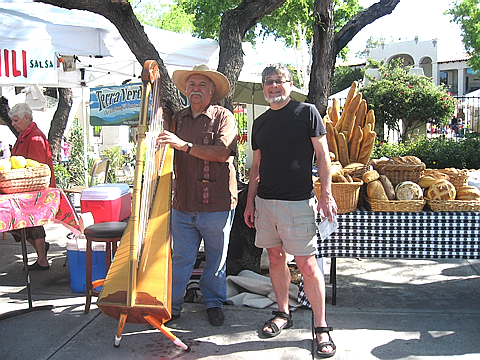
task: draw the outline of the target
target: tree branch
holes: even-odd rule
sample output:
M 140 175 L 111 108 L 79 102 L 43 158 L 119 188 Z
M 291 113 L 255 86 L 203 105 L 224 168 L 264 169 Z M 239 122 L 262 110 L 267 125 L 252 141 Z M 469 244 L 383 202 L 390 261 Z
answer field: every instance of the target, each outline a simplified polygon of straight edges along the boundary
M 372 23 L 379 18 L 392 13 L 392 12 L 401 0 L 380 0 L 380 1 L 370 6 L 370 7 L 356 15 L 351 19 L 344 26 L 335 36 L 334 40 L 337 51 L 337 54 L 352 40 L 354 36 L 366 26 Z

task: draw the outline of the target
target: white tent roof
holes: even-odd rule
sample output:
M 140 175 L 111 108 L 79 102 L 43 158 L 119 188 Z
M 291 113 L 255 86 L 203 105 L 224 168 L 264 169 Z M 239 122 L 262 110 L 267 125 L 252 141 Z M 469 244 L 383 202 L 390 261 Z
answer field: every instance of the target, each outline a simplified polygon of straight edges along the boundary
M 59 55 L 74 55 L 81 61 L 76 64 L 77 71 L 65 72 L 58 70 L 59 84 L 39 83 L 44 86 L 73 87 L 80 87 L 81 80 L 79 68 L 84 68 L 87 86 L 92 87 L 104 85 L 119 84 L 128 78 L 138 77 L 141 72 L 140 66 L 116 28 L 105 18 L 94 13 L 80 10 L 69 10 L 27 0 L 23 2 L 0 0 L 0 45 L 4 48 L 19 43 L 51 48 Z M 196 64 L 205 63 L 212 68 L 216 68 L 218 61 L 218 43 L 212 40 L 195 38 L 188 34 L 180 34 L 144 25 L 145 31 L 170 72 L 178 68 L 186 68 L 190 69 Z

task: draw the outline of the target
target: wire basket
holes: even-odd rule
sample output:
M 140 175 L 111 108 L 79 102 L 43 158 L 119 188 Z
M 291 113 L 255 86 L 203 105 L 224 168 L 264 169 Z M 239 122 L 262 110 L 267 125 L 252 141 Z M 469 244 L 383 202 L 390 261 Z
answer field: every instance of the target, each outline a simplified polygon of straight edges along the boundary
M 461 200 L 427 200 L 427 204 L 430 209 L 435 212 L 480 212 L 480 201 L 476 201 L 472 200 L 473 201 Z
M 359 179 L 354 179 L 355 181 L 351 183 L 332 183 L 332 194 L 336 202 L 338 209 L 336 214 L 342 214 L 354 211 L 357 207 L 359 198 L 359 190 L 363 183 L 363 181 Z M 314 184 L 315 195 L 319 200 L 321 193 L 321 183 L 317 180 Z
M 368 204 L 371 211 L 378 212 L 421 212 L 425 206 L 426 200 L 382 200 L 372 199 L 366 196 L 365 199 Z
M 0 170 L 0 193 L 8 194 L 40 190 L 44 190 L 47 189 L 50 183 L 51 172 L 49 166 L 45 164 L 42 164 L 38 167 L 29 167 L 18 169 L 4 170 Z
M 422 177 L 426 166 L 424 163 L 418 164 L 379 164 L 374 160 L 372 160 L 371 163 L 374 169 L 378 171 L 382 175 L 386 175 L 391 182 L 394 187 L 399 183 L 405 181 L 412 181 L 418 183 L 420 178 Z

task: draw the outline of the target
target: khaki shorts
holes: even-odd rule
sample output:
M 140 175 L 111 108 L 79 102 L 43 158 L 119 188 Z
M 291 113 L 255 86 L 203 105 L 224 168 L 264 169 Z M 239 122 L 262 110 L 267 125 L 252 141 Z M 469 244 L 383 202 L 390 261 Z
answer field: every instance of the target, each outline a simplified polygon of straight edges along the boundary
M 314 198 L 307 200 L 298 201 L 266 200 L 257 196 L 255 200 L 255 218 L 256 238 L 255 245 L 260 248 L 269 248 L 282 246 L 283 250 L 291 255 L 302 256 L 315 255 L 317 251 L 317 240 L 315 218 L 315 213 L 316 203 Z

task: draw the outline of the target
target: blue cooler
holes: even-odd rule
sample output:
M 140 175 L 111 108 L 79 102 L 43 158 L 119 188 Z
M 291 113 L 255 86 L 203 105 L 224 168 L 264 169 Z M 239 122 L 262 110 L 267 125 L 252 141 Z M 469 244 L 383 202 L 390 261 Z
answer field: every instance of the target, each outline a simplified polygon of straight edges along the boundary
M 74 293 L 86 293 L 86 240 L 83 234 L 67 241 L 67 255 L 69 267 L 70 279 L 70 284 L 71 288 Z M 97 242 L 92 242 L 92 281 L 106 278 L 106 252 L 105 243 Z M 101 286 L 94 289 L 99 291 Z

